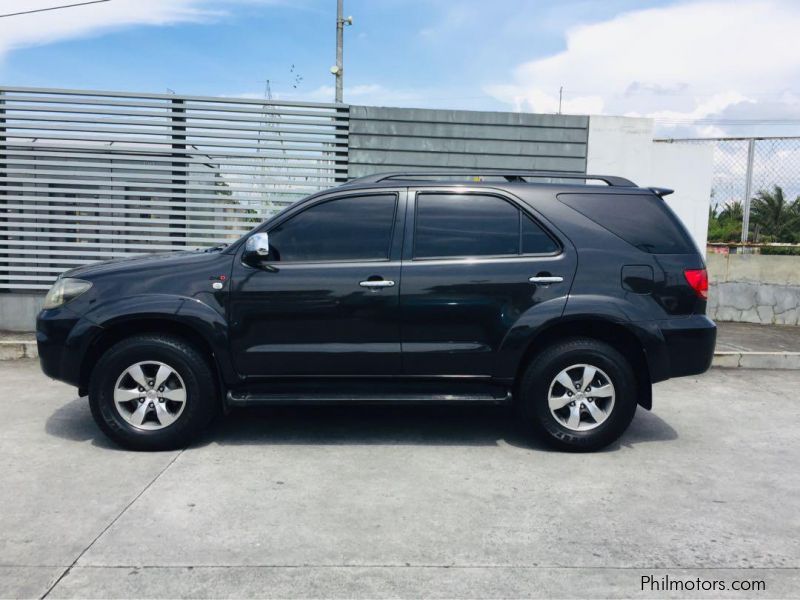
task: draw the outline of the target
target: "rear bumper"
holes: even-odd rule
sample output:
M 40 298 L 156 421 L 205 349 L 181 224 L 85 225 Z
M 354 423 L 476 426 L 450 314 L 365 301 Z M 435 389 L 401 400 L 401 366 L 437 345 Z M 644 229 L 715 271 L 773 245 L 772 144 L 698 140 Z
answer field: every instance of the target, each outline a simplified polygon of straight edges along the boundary
M 694 315 L 689 317 L 668 320 L 659 322 L 659 328 L 664 339 L 666 353 L 669 364 L 668 377 L 677 377 L 700 374 L 708 370 L 713 360 L 717 329 L 713 321 L 704 315 Z

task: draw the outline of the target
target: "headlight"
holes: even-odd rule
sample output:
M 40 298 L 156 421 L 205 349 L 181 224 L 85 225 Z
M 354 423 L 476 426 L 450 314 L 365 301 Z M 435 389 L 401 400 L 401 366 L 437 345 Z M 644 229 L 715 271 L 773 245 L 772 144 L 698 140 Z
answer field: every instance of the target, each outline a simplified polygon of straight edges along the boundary
M 44 309 L 52 309 L 63 305 L 82 294 L 91 288 L 92 284 L 87 281 L 71 278 L 63 278 L 56 281 L 46 295 L 43 306 Z

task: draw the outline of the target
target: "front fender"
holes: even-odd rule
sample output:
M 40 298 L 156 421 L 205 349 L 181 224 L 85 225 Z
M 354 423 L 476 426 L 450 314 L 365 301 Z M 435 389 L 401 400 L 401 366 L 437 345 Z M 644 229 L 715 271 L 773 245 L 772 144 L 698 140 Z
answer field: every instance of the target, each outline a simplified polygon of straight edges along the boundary
M 132 322 L 150 320 L 161 320 L 170 321 L 188 328 L 203 339 L 212 350 L 223 380 L 228 383 L 235 382 L 238 378 L 229 358 L 228 345 L 228 326 L 224 315 L 199 299 L 169 294 L 142 294 L 112 300 L 98 305 L 85 313 L 84 318 L 99 326 L 103 331 Z

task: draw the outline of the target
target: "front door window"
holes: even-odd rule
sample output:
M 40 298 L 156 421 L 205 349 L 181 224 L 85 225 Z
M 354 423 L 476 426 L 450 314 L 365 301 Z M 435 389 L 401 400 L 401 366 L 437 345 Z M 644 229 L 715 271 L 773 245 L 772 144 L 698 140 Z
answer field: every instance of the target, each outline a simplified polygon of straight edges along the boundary
M 388 260 L 396 209 L 396 194 L 382 194 L 339 198 L 313 206 L 288 220 L 270 231 L 270 254 L 267 261 L 294 262 L 330 262 Z

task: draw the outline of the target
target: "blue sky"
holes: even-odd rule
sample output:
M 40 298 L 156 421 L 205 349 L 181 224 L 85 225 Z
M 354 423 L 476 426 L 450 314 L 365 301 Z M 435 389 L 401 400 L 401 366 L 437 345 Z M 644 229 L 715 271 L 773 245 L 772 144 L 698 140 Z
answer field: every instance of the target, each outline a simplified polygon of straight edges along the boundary
M 560 84 L 564 86 L 564 112 L 655 116 L 666 129 L 706 133 L 791 133 L 800 115 L 800 54 L 791 47 L 800 23 L 799 3 L 780 0 L 678 2 L 635 0 L 581 1 L 462 0 L 345 0 L 345 13 L 353 15 L 355 23 L 345 31 L 345 100 L 351 103 L 554 112 Z M 113 0 L 103 4 L 0 19 L 0 81 L 7 85 L 105 89 L 262 97 L 266 79 L 270 79 L 274 96 L 287 99 L 332 100 L 336 0 Z M 68 0 L 0 0 L 0 13 L 64 4 Z
M 285 95 L 310 95 L 333 82 L 328 69 L 335 61 L 335 0 L 301 0 L 294 2 L 237 3 L 213 2 L 196 4 L 227 13 L 200 18 L 200 22 L 180 22 L 158 26 L 134 25 L 106 30 L 99 27 L 84 38 L 65 40 L 12 51 L 2 66 L 2 80 L 10 84 L 64 87 L 87 87 L 144 91 L 171 89 L 183 93 L 212 94 L 263 93 L 265 79 L 271 79 L 274 93 Z M 354 25 L 345 30 L 346 85 L 351 86 L 373 86 L 410 91 L 420 87 L 438 90 L 434 101 L 466 107 L 502 108 L 501 103 L 481 92 L 480 85 L 497 79 L 500 72 L 528 60 L 564 49 L 564 28 L 579 23 L 606 18 L 637 6 L 660 4 L 630 0 L 610 2 L 546 2 L 500 1 L 501 14 L 487 14 L 487 3 L 410 0 L 345 0 L 345 14 L 354 16 Z M 26 0 L 25 6 L 55 6 L 68 0 Z M 73 14 L 105 10 L 102 5 L 68 9 Z M 291 67 L 304 78 L 296 89 Z M 41 20 L 42 14 L 15 19 Z

